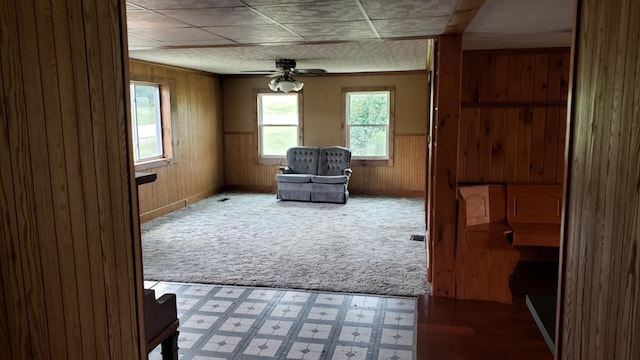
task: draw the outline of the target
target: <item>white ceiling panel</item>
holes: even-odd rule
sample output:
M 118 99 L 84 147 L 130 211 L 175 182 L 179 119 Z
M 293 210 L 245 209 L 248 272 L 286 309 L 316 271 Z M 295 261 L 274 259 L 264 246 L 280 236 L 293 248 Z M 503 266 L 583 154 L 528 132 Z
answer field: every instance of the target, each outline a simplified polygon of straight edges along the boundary
M 135 58 L 191 68 L 221 74 L 235 74 L 252 71 L 275 69 L 275 59 L 282 58 L 289 58 L 296 59 L 298 68 L 322 68 L 331 73 L 418 70 L 425 70 L 425 59 L 428 40 L 418 40 L 384 41 L 377 40 L 373 41 L 351 42 L 329 44 L 226 47 L 211 48 L 157 49 L 131 51 L 131 55 Z M 423 54 L 419 59 L 416 54 Z
M 207 27 L 216 26 L 250 25 L 259 24 L 268 24 L 273 22 L 266 18 L 259 15 L 247 8 L 241 7 L 239 8 L 218 8 L 200 9 L 178 10 L 158 10 L 159 13 L 164 15 L 195 26 Z
M 571 42 L 571 34 L 573 23 L 574 0 L 539 0 L 535 1 L 523 0 L 487 0 L 466 30 L 464 37 L 465 48 L 503 48 L 549 46 L 569 46 Z M 549 41 L 544 40 L 547 36 Z M 561 41 L 562 45 L 558 45 Z
M 426 68 L 426 38 L 443 34 L 459 0 L 184 0 L 132 0 L 127 2 L 130 57 L 224 74 L 237 74 L 247 70 L 273 69 L 275 58 L 296 58 L 299 68 L 323 68 L 330 72 L 357 72 L 418 70 Z M 566 46 L 570 44 L 574 0 L 486 0 L 462 37 L 465 49 L 491 48 Z
M 129 33 L 128 36 L 128 45 L 130 50 L 133 50 L 141 48 L 150 48 L 157 47 L 159 46 L 159 42 L 154 40 L 143 38 Z
M 415 19 L 389 20 L 376 20 L 372 22 L 378 31 L 381 37 L 385 38 L 404 37 L 414 36 L 437 35 L 441 34 L 444 30 L 448 21 L 448 17 L 433 17 L 435 18 Z
M 254 8 L 258 11 L 279 23 L 285 24 L 319 22 L 340 22 L 347 21 L 366 20 L 354 0 L 347 1 L 326 1 L 299 3 L 283 5 L 269 6 L 255 6 Z
M 377 37 L 371 28 L 368 22 L 364 21 L 353 21 L 349 22 L 317 23 L 295 24 L 284 24 L 289 28 L 301 36 L 308 41 L 335 41 L 365 39 L 373 39 Z
M 254 44 L 266 42 L 272 43 L 301 41 L 303 39 L 290 32 L 278 25 L 269 25 L 230 26 L 220 27 L 207 27 L 206 29 L 219 35 L 239 43 L 249 43 Z
M 319 2 L 316 0 L 243 0 L 243 2 L 250 6 L 254 6 L 275 5 L 282 5 L 295 4 L 304 3 Z M 344 0 L 324 0 L 321 2 L 342 1 L 346 1 Z
M 361 0 L 364 8 L 371 19 L 390 19 L 423 18 L 445 16 L 450 16 L 455 8 L 455 1 L 447 0 L 426 0 L 422 1 L 408 0 L 395 0 L 391 6 L 389 0 Z
M 168 18 L 165 16 L 152 12 L 144 10 L 127 10 L 128 30 L 139 29 L 149 29 L 170 28 L 185 27 L 186 25 L 178 21 Z
M 196 9 L 205 8 L 228 7 L 241 7 L 245 5 L 239 0 L 130 0 L 127 2 L 146 9 L 158 10 L 169 9 Z
M 132 30 L 130 34 L 162 42 L 190 41 L 211 40 L 224 40 L 219 36 L 197 28 L 161 28 L 159 29 L 144 29 Z

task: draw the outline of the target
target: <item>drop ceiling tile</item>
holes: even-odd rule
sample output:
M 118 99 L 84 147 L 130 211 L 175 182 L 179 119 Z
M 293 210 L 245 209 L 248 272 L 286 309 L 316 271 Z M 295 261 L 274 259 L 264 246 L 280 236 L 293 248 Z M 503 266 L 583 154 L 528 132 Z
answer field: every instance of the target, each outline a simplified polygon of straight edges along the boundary
M 208 40 L 190 40 L 172 41 L 162 42 L 160 45 L 163 47 L 177 47 L 184 48 L 195 47 L 196 49 L 203 46 L 215 46 L 234 45 L 235 43 L 229 40 L 223 39 L 212 39 Z
M 160 29 L 145 29 L 131 30 L 130 33 L 136 35 L 149 39 L 166 42 L 177 41 L 187 41 L 210 40 L 223 40 L 220 36 L 211 33 L 197 28 L 164 28 Z
M 429 36 L 442 34 L 448 22 L 448 17 L 435 17 L 435 18 L 392 20 L 376 20 L 372 22 L 382 38 L 406 37 L 411 36 Z
M 126 2 L 148 9 L 156 10 L 165 9 L 183 9 L 206 8 L 231 7 L 241 7 L 245 5 L 239 0 L 131 0 Z
M 280 42 L 304 41 L 303 39 L 297 36 L 277 25 L 258 25 L 236 26 L 212 27 L 204 28 L 207 30 L 229 39 L 233 40 L 240 43 Z
M 354 21 L 350 22 L 313 23 L 299 24 L 283 24 L 309 41 L 351 40 L 358 39 L 369 39 L 376 38 L 375 34 L 368 23 L 365 21 Z
M 144 10 L 127 10 L 127 21 L 128 29 L 141 29 L 172 28 L 182 27 L 187 26 L 180 22 L 152 12 Z
M 350 0 L 348 1 L 320 1 L 314 2 L 296 3 L 284 5 L 262 6 L 254 6 L 255 9 L 279 23 L 286 24 L 316 22 L 336 22 L 365 20 L 355 1 Z
M 371 20 L 386 19 L 424 18 L 438 16 L 449 16 L 453 11 L 456 4 L 456 0 L 395 0 L 392 7 L 387 0 L 360 0 Z
M 162 14 L 189 24 L 196 26 L 220 26 L 241 25 L 264 24 L 273 23 L 265 18 L 246 8 L 212 8 L 210 9 L 172 10 L 159 10 L 158 12 Z
M 318 0 L 244 0 L 245 3 L 250 6 L 254 6 L 277 5 L 282 5 L 302 3 L 308 3 L 313 2 Z M 324 0 L 325 2 L 334 1 L 345 1 L 343 0 Z
M 159 41 L 156 41 L 137 36 L 130 33 L 128 35 L 128 45 L 130 49 L 133 48 L 145 48 L 154 47 L 158 46 Z

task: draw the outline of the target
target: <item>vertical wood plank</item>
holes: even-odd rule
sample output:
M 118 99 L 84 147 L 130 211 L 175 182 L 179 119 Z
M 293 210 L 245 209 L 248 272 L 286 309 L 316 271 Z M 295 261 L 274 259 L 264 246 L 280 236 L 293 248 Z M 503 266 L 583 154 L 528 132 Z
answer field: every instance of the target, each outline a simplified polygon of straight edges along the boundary
M 21 259 L 18 255 L 20 247 L 16 243 L 19 239 L 17 224 L 17 209 L 15 199 L 15 187 L 12 166 L 13 161 L 11 151 L 12 143 L 20 139 L 13 136 L 9 128 L 15 127 L 11 123 L 23 118 L 18 116 L 20 109 L 15 107 L 19 102 L 18 95 L 15 91 L 17 84 L 16 58 L 17 36 L 1 36 L 0 41 L 0 46 L 3 50 L 0 54 L 0 79 L 1 83 L 0 94 L 5 103 L 0 114 L 0 186 L 0 234 L 2 238 L 0 246 L 0 281 L 3 289 L 14 289 L 23 295 L 24 283 L 21 271 Z M 11 335 L 0 340 L 9 358 L 26 359 L 33 353 L 27 340 L 29 335 L 29 326 L 25 302 L 20 301 L 20 297 L 9 291 L 2 291 L 2 308 L 0 313 L 5 321 L 4 329 L 11 327 Z M 15 35 L 15 25 L 10 23 L 15 18 L 15 9 L 7 2 L 0 2 L 0 30 L 4 33 Z
M 469 155 L 468 152 L 468 145 L 467 141 L 469 124 L 472 110 L 464 107 L 461 111 L 459 134 L 458 165 L 458 177 L 460 182 L 468 182 L 468 177 L 466 172 L 466 168 Z
M 567 124 L 567 108 L 559 108 L 558 134 L 559 134 L 557 151 L 556 172 L 556 183 L 563 183 L 565 170 L 566 148 Z
M 454 261 L 456 225 L 457 167 L 458 129 L 460 114 L 462 46 L 461 36 L 448 35 L 439 37 L 437 52 L 438 60 L 437 103 L 437 112 L 435 120 L 437 124 L 434 147 L 434 197 L 431 205 L 433 212 L 433 227 L 429 232 L 430 237 L 429 241 L 433 244 L 433 269 L 432 294 L 451 297 L 455 296 L 455 282 Z
M 508 87 L 509 63 L 509 59 L 507 55 L 498 53 L 495 57 L 495 83 L 493 101 L 505 101 L 507 98 Z
M 72 226 L 69 210 L 69 194 L 66 164 L 66 153 L 63 130 L 58 72 L 43 72 L 41 77 L 44 105 L 44 120 L 47 126 L 46 141 L 49 160 L 52 170 L 50 174 L 51 187 L 55 190 L 51 192 L 53 206 L 59 210 L 54 212 L 55 229 L 55 236 L 57 240 L 57 254 L 59 259 L 74 259 Z M 77 294 L 78 286 L 75 261 L 60 261 L 60 272 L 65 330 L 67 337 L 67 351 L 69 357 L 82 357 L 82 344 L 81 333 L 75 329 L 80 329 L 80 323 L 79 304 Z M 51 4 L 37 1 L 35 9 L 38 43 L 38 52 L 42 68 L 54 68 L 66 66 L 56 60 L 56 48 L 49 44 L 55 44 L 51 17 L 52 13 Z
M 11 289 L 4 301 L 8 306 L 5 310 L 11 331 L 11 352 L 16 359 L 46 358 L 49 351 L 46 314 L 42 299 L 38 299 L 42 294 L 42 283 L 38 237 L 38 229 L 34 189 L 34 175 L 31 163 L 30 144 L 28 129 L 29 116 L 26 95 L 24 74 L 37 58 L 26 64 L 21 63 L 20 42 L 20 25 L 17 21 L 21 10 L 16 8 L 16 4 L 5 2 L 0 6 L 0 33 L 7 35 L 0 37 L 0 65 L 2 73 L 4 92 L 2 100 L 4 116 L 3 129 L 3 162 L 2 170 L 8 174 L 1 179 L 12 187 L 3 191 L 5 197 L 2 202 L 8 205 L 2 209 L 3 218 L 9 219 L 7 230 L 3 231 L 1 263 L 7 262 L 8 271 L 2 273 L 4 289 Z M 33 338 L 31 332 L 41 333 L 43 338 Z M 14 321 L 23 322 L 18 325 Z M 5 177 L 12 176 L 12 180 Z
M 524 107 L 519 109 L 518 115 L 517 152 L 516 181 L 521 182 L 529 182 L 531 164 L 531 137 L 533 117 L 533 109 L 528 107 Z
M 546 109 L 542 108 L 534 108 L 533 113 L 531 131 L 531 139 L 530 164 L 529 181 L 534 182 L 543 182 L 544 176 L 544 153 L 545 145 L 546 115 Z
M 481 128 L 480 109 L 470 109 L 470 118 L 468 119 L 467 136 L 466 181 L 475 182 L 479 180 L 479 168 L 480 146 L 480 134 Z
M 491 160 L 489 182 L 504 182 L 505 154 L 506 145 L 505 132 L 505 109 L 495 108 L 497 109 L 493 109 L 492 123 Z
M 491 172 L 492 152 L 492 120 L 491 116 L 493 115 L 491 109 L 482 109 L 480 112 L 480 122 L 478 146 L 478 155 L 479 157 L 477 162 L 478 166 L 478 180 L 481 182 L 485 182 L 489 180 Z
M 530 101 L 534 100 L 535 72 L 536 63 L 535 61 L 535 57 L 530 56 L 520 55 L 521 66 L 520 83 L 520 91 L 518 101 Z
M 507 108 L 505 116 L 505 158 L 504 181 L 507 182 L 512 182 L 516 181 L 517 166 L 518 160 L 518 146 L 519 140 L 518 136 L 519 118 L 519 108 Z
M 564 119 L 560 119 L 559 114 L 560 112 L 558 108 L 551 107 L 546 109 L 546 114 L 544 136 L 544 157 L 543 182 L 548 183 L 552 183 L 556 182 L 557 176 L 557 169 L 558 151 L 563 152 L 559 147 L 558 135 L 559 127 L 559 121 L 565 121 Z
M 508 57 L 508 72 L 507 101 L 517 101 L 521 100 L 520 94 L 521 88 L 521 56 L 517 54 L 509 54 Z
M 560 82 L 560 74 L 553 73 L 557 77 L 553 77 L 549 72 L 548 65 L 550 58 L 555 54 L 535 54 L 534 63 L 535 61 L 533 96 L 532 100 L 537 101 L 543 101 L 547 100 L 548 85 L 548 81 Z M 555 98 L 548 98 L 550 99 L 558 100 Z
M 577 1 L 578 19 L 575 36 L 576 45 L 571 94 L 569 157 L 567 164 L 567 178 L 568 188 L 564 232 L 562 265 L 564 272 L 560 288 L 558 350 L 558 359 L 597 359 L 612 358 L 631 359 L 640 357 L 640 277 L 640 251 L 638 213 L 640 201 L 637 185 L 640 180 L 640 126 L 637 121 L 640 111 L 640 47 L 637 40 L 640 36 L 640 3 L 627 0 L 616 0 L 605 2 Z
M 479 101 L 493 101 L 495 92 L 496 63 L 495 54 L 489 53 L 484 56 L 482 61 L 477 63 L 481 66 L 481 71 L 479 71 L 480 79 L 480 94 Z
M 76 106 L 74 111 L 78 129 L 78 145 L 86 156 L 81 156 L 79 173 L 82 180 L 82 186 L 85 212 L 84 217 L 86 224 L 86 237 L 93 240 L 87 242 L 87 258 L 88 256 L 92 304 L 91 308 L 95 335 L 96 357 L 100 358 L 109 353 L 109 347 L 107 329 L 107 314 L 104 271 L 102 265 L 103 246 L 99 240 L 101 237 L 96 168 L 93 147 L 94 142 L 91 122 L 84 119 L 91 119 L 91 104 L 88 92 L 78 90 L 89 83 L 88 75 L 87 50 L 85 43 L 85 36 L 90 37 L 95 34 L 90 31 L 91 27 L 84 28 L 82 3 L 70 2 L 67 5 L 67 19 L 69 19 L 69 27 L 75 29 L 84 29 L 87 33 L 79 31 L 69 31 L 69 35 L 71 50 L 71 60 L 75 71 L 72 72 Z

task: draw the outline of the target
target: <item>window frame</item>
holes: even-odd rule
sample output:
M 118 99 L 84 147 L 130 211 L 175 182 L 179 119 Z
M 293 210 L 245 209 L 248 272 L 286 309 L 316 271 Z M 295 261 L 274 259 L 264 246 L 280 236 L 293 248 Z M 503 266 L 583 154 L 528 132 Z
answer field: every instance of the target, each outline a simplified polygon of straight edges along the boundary
M 254 89 L 254 109 L 256 129 L 257 145 L 256 151 L 259 164 L 268 165 L 286 165 L 286 154 L 280 155 L 264 155 L 262 152 L 263 139 L 262 141 L 262 130 L 263 126 L 261 122 L 261 96 L 265 95 L 288 96 L 297 95 L 298 118 L 297 129 L 297 144 L 294 146 L 302 146 L 304 143 L 304 139 L 303 135 L 304 131 L 303 124 L 303 96 L 302 91 L 297 92 L 281 93 L 274 92 L 269 89 Z M 284 126 L 292 126 L 290 125 L 281 125 Z
M 135 83 L 158 86 L 159 92 L 160 128 L 156 130 L 161 134 L 161 139 L 163 154 L 157 157 L 144 159 L 140 161 L 136 161 L 134 155 L 132 154 L 134 165 L 136 171 L 165 166 L 176 163 L 176 153 L 173 145 L 174 141 L 173 136 L 175 136 L 171 126 L 172 122 L 176 118 L 177 106 L 175 96 L 171 96 L 172 89 L 175 89 L 175 79 L 157 78 L 155 77 L 151 78 L 141 75 L 136 75 L 132 74 L 129 79 L 130 89 L 130 115 L 131 137 L 129 140 L 132 146 L 132 151 L 135 151 L 133 141 L 133 137 L 137 129 L 134 128 L 133 119 L 133 113 L 134 109 L 131 103 L 135 94 L 131 94 L 131 85 Z
M 349 105 L 348 98 L 350 93 L 373 93 L 388 92 L 389 96 L 389 122 L 387 126 L 387 157 L 375 156 L 357 156 L 352 154 L 351 162 L 353 166 L 393 166 L 395 119 L 395 86 L 371 86 L 369 87 L 342 87 L 342 112 L 343 145 L 349 148 L 349 136 L 350 126 L 348 122 L 349 116 Z M 382 125 L 368 125 L 371 126 L 384 126 Z

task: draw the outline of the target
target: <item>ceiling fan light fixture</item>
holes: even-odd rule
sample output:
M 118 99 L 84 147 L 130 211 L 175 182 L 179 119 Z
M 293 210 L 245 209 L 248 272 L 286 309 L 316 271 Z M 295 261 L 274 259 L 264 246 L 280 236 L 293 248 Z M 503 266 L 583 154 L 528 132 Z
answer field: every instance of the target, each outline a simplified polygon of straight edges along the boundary
M 298 91 L 302 89 L 304 85 L 303 83 L 298 81 L 294 79 L 289 75 L 285 75 L 274 79 L 269 82 L 269 88 L 273 91 L 280 91 L 286 93 L 293 91 Z

